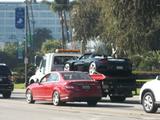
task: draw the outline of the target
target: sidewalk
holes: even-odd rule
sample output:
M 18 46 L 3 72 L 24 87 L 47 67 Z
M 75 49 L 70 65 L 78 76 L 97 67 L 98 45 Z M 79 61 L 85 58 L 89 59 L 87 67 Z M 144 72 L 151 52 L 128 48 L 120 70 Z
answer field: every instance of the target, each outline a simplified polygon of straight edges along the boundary
M 14 89 L 13 92 L 25 93 L 25 90 L 27 89 Z

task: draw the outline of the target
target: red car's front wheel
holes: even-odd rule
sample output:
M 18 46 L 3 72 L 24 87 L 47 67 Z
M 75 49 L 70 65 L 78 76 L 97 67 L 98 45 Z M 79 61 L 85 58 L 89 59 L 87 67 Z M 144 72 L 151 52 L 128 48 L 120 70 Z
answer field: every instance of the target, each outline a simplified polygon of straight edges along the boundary
M 33 99 L 33 98 L 31 90 L 27 90 L 26 93 L 26 99 L 27 103 L 34 103 L 36 101 L 34 100 Z

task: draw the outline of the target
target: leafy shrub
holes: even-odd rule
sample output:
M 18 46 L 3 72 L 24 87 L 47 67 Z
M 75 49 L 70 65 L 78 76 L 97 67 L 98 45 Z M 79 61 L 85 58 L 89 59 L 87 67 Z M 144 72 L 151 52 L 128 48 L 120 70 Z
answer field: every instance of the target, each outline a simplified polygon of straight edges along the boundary
M 25 64 L 21 65 L 15 68 L 14 71 L 13 76 L 15 83 L 25 83 L 25 69 L 24 65 Z M 34 76 L 35 70 L 35 66 L 31 65 L 28 65 L 27 72 L 27 79 L 29 79 L 33 74 Z
M 145 53 L 142 55 L 141 56 L 139 55 L 132 56 L 131 59 L 133 63 L 133 64 L 136 68 L 137 70 L 154 71 L 159 71 L 160 69 L 160 51 L 151 51 L 146 53 Z

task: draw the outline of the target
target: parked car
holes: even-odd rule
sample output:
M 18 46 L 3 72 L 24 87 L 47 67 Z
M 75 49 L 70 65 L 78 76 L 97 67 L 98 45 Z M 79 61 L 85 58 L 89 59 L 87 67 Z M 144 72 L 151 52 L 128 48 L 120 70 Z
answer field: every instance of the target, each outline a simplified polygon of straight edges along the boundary
M 140 96 L 139 94 L 140 101 L 142 105 L 145 112 L 150 113 L 155 113 L 157 111 L 159 106 L 160 106 L 160 75 L 156 77 L 156 79 L 146 82 L 142 87 L 140 91 Z
M 84 101 L 88 103 L 89 106 L 95 106 L 102 96 L 101 89 L 99 82 L 94 79 L 100 80 L 101 75 L 100 74 L 94 75 L 93 74 L 92 79 L 87 73 L 75 71 L 56 71 L 54 72 L 50 72 L 50 73 L 45 75 L 38 83 L 34 83 L 28 86 L 26 90 L 26 101 L 29 103 L 33 103 L 36 101 L 41 100 L 45 100 L 52 101 L 55 106 L 59 105 L 66 102 L 80 101 Z M 102 74 L 102 79 L 104 79 L 104 77 Z
M 0 92 L 3 96 L 5 98 L 10 98 L 12 92 L 14 88 L 14 85 L 12 79 L 12 74 L 10 69 L 6 64 L 2 63 L 0 63 Z
M 64 70 L 67 71 L 79 71 L 88 72 L 89 74 L 100 73 L 105 75 L 106 77 L 107 78 L 103 81 L 102 82 L 102 88 L 103 96 L 105 97 L 108 95 L 110 98 L 112 102 L 122 102 L 124 101 L 126 97 L 131 97 L 133 96 L 132 91 L 136 90 L 136 80 L 133 74 L 132 73 L 132 64 L 129 59 L 125 58 L 115 58 L 103 55 L 104 54 L 90 53 L 86 53 L 79 58 L 75 60 L 70 60 L 65 63 Z

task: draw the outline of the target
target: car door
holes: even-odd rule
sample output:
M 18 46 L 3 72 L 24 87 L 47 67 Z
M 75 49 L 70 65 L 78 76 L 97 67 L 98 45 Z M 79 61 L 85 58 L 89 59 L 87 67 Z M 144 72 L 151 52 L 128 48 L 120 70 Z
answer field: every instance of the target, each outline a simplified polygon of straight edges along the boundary
M 160 74 L 159 77 L 158 75 L 156 79 L 158 80 L 155 80 L 153 87 L 155 96 L 156 97 L 156 101 L 160 102 L 160 96 L 159 91 L 160 93 Z
M 44 100 L 46 99 L 46 94 L 47 92 L 46 87 L 47 89 L 47 83 L 49 82 L 47 82 L 50 75 L 51 74 L 48 74 L 44 76 L 38 84 L 36 88 L 36 90 L 34 90 L 36 94 L 37 98 Z
M 48 100 L 51 100 L 52 98 L 53 91 L 55 87 L 56 87 L 59 80 L 59 75 L 56 73 L 51 73 L 47 78 L 45 83 L 43 84 L 42 89 L 43 97 Z
M 84 54 L 83 56 L 79 58 L 80 59 L 75 62 L 77 63 L 74 63 L 74 66 L 77 71 L 84 71 L 88 72 L 85 68 L 86 62 L 87 60 L 90 56 L 90 54 Z
M 33 91 L 35 91 L 33 93 L 36 98 L 37 99 L 41 99 L 42 101 L 45 97 L 45 92 L 46 94 L 45 87 L 47 82 L 48 76 L 51 74 L 48 74 L 44 76 L 39 83 L 34 83 L 37 85 L 35 86 Z

